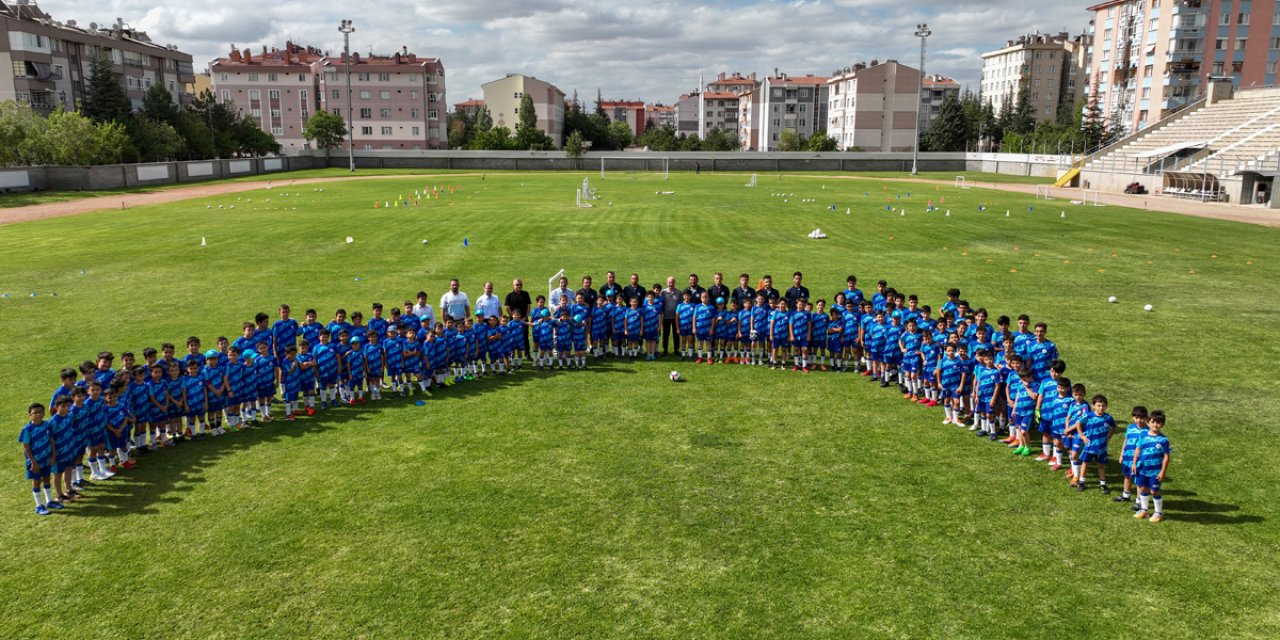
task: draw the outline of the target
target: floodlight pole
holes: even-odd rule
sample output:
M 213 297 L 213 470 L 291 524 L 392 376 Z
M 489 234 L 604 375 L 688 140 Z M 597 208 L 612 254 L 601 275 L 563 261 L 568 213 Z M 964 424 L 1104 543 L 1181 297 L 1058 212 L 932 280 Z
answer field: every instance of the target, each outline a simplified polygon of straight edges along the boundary
M 928 27 L 927 23 L 918 24 L 914 35 L 921 40 L 920 59 L 920 77 L 918 85 L 918 94 L 916 102 L 916 115 L 912 165 L 911 175 L 918 175 L 918 160 L 920 141 L 920 118 L 921 102 L 924 98 L 923 91 L 924 84 L 926 43 L 927 39 L 932 33 Z
M 351 33 L 355 31 L 352 21 L 348 19 L 343 19 L 338 30 L 344 35 L 344 55 L 347 107 L 348 150 L 349 168 L 350 172 L 355 173 L 353 131 L 354 133 L 353 114 L 353 107 L 351 90 L 350 53 L 349 38 Z

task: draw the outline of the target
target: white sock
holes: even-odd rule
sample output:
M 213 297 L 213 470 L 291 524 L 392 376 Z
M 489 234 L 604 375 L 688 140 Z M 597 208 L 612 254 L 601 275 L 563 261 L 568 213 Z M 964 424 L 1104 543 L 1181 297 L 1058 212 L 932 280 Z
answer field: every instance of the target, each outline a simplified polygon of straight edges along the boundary
M 43 495 L 46 503 L 53 501 L 52 498 L 50 485 L 44 484 L 42 488 Z
M 1148 510 L 1149 499 L 1149 495 L 1140 493 L 1138 496 L 1138 502 L 1140 510 L 1144 511 Z
M 1047 456 L 1051 454 L 1052 446 L 1050 443 L 1042 443 L 1042 453 Z
M 1154 510 L 1156 514 L 1163 514 L 1163 497 L 1153 497 L 1154 506 Z
M 33 488 L 32 493 L 34 501 L 37 508 L 45 505 L 41 500 L 41 494 L 39 490 Z

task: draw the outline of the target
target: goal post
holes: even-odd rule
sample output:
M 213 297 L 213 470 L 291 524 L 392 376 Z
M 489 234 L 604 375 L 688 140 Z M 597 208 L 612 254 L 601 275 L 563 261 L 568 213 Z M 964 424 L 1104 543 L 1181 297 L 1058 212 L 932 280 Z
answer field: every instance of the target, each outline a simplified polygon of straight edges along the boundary
M 1085 206 L 1100 207 L 1104 206 L 1100 200 L 1100 191 L 1096 190 L 1086 189 L 1082 191 L 1082 204 Z
M 960 189 L 970 189 L 966 176 L 955 176 L 955 186 Z
M 758 182 L 758 174 L 752 174 L 749 180 L 745 186 L 749 188 L 756 187 Z
M 1036 199 L 1051 200 L 1055 199 L 1052 195 L 1051 191 L 1052 187 L 1049 185 L 1038 185 L 1037 188 Z
M 601 156 L 600 161 L 600 179 L 612 178 L 643 179 L 652 179 L 669 180 L 669 159 L 665 157 L 651 157 L 644 154 L 636 154 L 627 156 Z

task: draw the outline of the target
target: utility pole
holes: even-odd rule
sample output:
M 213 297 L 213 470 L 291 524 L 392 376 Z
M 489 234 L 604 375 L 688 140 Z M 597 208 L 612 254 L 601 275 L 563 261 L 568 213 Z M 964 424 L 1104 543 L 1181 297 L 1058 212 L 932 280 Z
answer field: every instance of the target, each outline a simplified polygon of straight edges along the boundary
M 918 94 L 916 102 L 916 118 L 911 175 L 918 175 L 918 160 L 920 141 L 920 104 L 923 98 L 923 91 L 925 72 L 925 62 L 926 40 L 932 33 L 926 23 L 920 23 L 917 27 L 914 35 L 921 39 L 920 62 L 920 78 L 918 86 Z
M 354 132 L 352 97 L 351 89 L 350 52 L 349 40 L 350 36 L 355 30 L 351 20 L 345 18 L 341 23 L 339 30 L 344 35 L 344 57 L 346 81 L 348 144 L 349 171 L 355 173 L 353 130 Z

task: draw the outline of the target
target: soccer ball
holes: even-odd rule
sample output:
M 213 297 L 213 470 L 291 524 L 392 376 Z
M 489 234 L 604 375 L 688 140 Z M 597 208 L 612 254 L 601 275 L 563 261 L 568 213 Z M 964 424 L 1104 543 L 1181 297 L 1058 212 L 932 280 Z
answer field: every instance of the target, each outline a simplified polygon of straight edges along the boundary
M 677 382 L 681 381 L 682 377 L 679 371 L 673 370 L 669 373 L 669 377 L 672 382 Z
M 1117 297 L 1115 296 L 1111 296 L 1108 298 L 1108 302 L 1113 304 L 1117 302 Z
M 1144 306 L 1144 311 L 1148 312 L 1152 312 L 1154 307 L 1150 304 L 1148 304 Z

